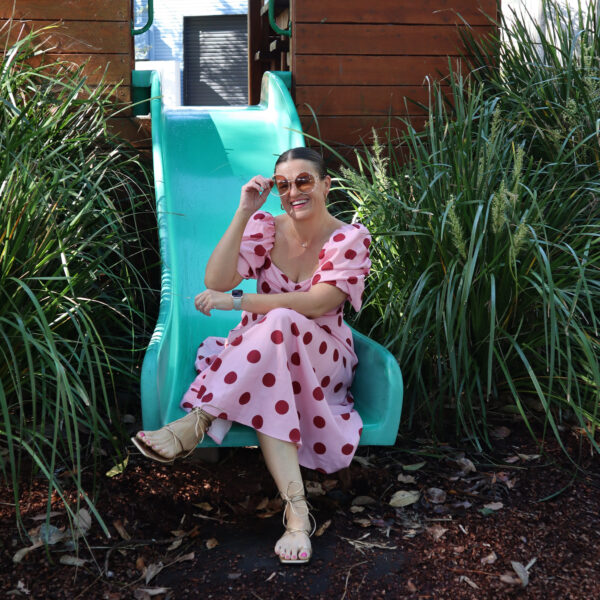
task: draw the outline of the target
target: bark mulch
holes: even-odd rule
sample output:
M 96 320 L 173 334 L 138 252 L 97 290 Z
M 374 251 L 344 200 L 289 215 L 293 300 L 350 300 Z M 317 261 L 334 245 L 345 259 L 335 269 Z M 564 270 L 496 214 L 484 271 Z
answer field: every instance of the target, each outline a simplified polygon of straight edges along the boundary
M 349 470 L 332 475 L 304 472 L 319 529 L 313 538 L 314 556 L 307 566 L 280 566 L 271 549 L 282 531 L 280 505 L 258 449 L 222 449 L 219 462 L 206 462 L 195 456 L 171 466 L 156 465 L 133 453 L 123 474 L 103 479 L 96 505 L 110 532 L 109 539 L 94 520 L 77 554 L 60 531 L 67 522 L 57 500 L 50 524 L 34 519 L 45 512 L 45 491 L 41 480 L 21 495 L 21 508 L 31 539 L 20 539 L 15 525 L 11 491 L 0 489 L 0 597 L 5 598 L 66 599 L 257 599 L 361 599 L 400 598 L 455 600 L 501 598 L 600 600 L 600 461 L 576 430 L 564 433 L 571 451 L 585 470 L 576 469 L 552 440 L 541 455 L 528 434 L 501 426 L 495 430 L 494 450 L 486 455 L 411 439 L 392 448 L 361 448 Z M 15 563 L 14 555 L 41 537 L 54 543 L 33 549 Z M 81 527 L 88 527 L 82 512 Z

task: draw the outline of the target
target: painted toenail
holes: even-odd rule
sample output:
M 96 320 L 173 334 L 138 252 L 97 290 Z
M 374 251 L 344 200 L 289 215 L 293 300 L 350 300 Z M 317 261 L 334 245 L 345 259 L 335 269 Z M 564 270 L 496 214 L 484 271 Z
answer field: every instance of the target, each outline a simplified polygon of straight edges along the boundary
M 141 437 L 145 437 L 145 436 L 144 432 L 139 432 L 138 436 Z
M 308 556 L 306 552 L 304 552 L 300 554 L 300 558 L 306 558 Z

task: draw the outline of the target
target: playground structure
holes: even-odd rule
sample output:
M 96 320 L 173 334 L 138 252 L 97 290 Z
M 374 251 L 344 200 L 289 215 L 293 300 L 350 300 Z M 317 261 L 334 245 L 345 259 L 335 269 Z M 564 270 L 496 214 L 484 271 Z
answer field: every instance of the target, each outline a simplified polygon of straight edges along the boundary
M 306 143 L 303 132 L 320 138 L 343 153 L 372 138 L 371 128 L 388 127 L 394 116 L 411 116 L 415 128 L 424 122 L 424 114 L 409 109 L 405 97 L 426 101 L 429 79 L 448 73 L 448 55 L 460 69 L 458 26 L 466 27 L 462 19 L 472 23 L 477 34 L 489 31 L 488 15 L 495 17 L 496 3 L 492 0 L 446 0 L 421 2 L 382 0 L 369 7 L 352 0 L 274 2 L 271 9 L 260 0 L 249 0 L 249 107 L 162 107 L 157 73 L 133 71 L 132 8 L 129 0 L 89 2 L 73 0 L 19 0 L 13 13 L 13 0 L 0 0 L 0 19 L 19 19 L 24 29 L 40 27 L 61 19 L 63 26 L 52 35 L 52 56 L 86 64 L 85 71 L 92 86 L 104 75 L 106 83 L 124 82 L 119 92 L 121 100 L 146 100 L 137 107 L 136 113 L 151 113 L 151 118 L 129 116 L 113 119 L 113 127 L 143 149 L 152 147 L 162 261 L 161 313 L 144 362 L 141 385 L 144 428 L 153 429 L 182 415 L 178 400 L 194 375 L 192 361 L 196 345 L 207 335 L 224 335 L 235 323 L 236 314 L 219 312 L 210 319 L 195 312 L 192 299 L 199 288 L 206 261 L 235 208 L 241 185 L 255 173 L 270 174 L 276 156 L 286 149 Z M 355 332 L 355 347 L 360 363 L 352 390 L 364 427 L 361 444 L 394 444 L 402 405 L 402 379 L 396 360 L 379 344 Z M 254 431 L 238 426 L 229 432 L 227 446 L 256 444 Z M 270 198 L 265 209 L 278 214 L 278 202 Z

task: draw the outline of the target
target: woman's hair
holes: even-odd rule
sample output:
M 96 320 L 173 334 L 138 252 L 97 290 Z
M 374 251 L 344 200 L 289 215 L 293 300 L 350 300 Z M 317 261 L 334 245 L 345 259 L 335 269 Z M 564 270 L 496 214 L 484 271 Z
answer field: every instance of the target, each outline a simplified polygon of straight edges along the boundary
M 311 162 L 315 165 L 318 174 L 320 178 L 324 178 L 327 174 L 327 173 L 324 161 L 322 157 L 319 153 L 312 149 L 304 147 L 296 147 L 282 153 L 277 160 L 275 164 L 275 171 L 278 165 L 295 159 L 305 160 Z

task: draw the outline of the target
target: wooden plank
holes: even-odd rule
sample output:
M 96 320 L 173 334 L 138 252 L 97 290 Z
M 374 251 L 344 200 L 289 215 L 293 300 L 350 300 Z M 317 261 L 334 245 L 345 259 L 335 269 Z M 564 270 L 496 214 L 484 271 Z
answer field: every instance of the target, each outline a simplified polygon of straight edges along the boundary
M 32 58 L 30 62 L 34 65 L 40 65 L 43 59 L 46 63 L 60 60 L 71 62 L 75 67 L 85 63 L 83 73 L 87 78 L 86 83 L 91 86 L 96 85 L 102 80 L 105 73 L 104 82 L 110 84 L 114 84 L 122 82 L 125 85 L 131 85 L 131 75 L 132 67 L 130 55 L 106 54 L 83 55 L 81 54 L 62 54 L 48 53 Z
M 299 23 L 294 27 L 295 38 L 294 47 L 297 54 L 346 55 L 458 55 L 465 50 L 459 33 L 467 27 L 411 25 L 381 25 L 310 23 Z M 476 27 L 471 30 L 477 39 L 494 31 L 492 27 Z
M 402 132 L 406 130 L 406 126 L 400 119 L 375 116 L 347 117 L 318 117 L 318 127 L 312 117 L 303 116 L 301 119 L 303 132 L 330 144 L 360 145 L 362 141 L 371 145 L 373 138 L 373 128 L 378 132 L 380 140 L 385 140 L 389 130 L 394 138 L 398 138 Z M 417 129 L 422 129 L 426 120 L 424 116 L 411 117 L 411 125 Z
M 330 116 L 373 115 L 378 116 L 412 114 L 421 114 L 423 110 L 407 99 L 414 100 L 426 105 L 429 97 L 429 89 L 427 85 L 419 86 L 305 86 L 297 85 L 295 91 L 295 103 L 300 115 L 311 115 L 311 109 L 320 116 Z
M 321 23 L 383 23 L 406 24 L 463 24 L 461 17 L 471 25 L 489 25 L 489 19 L 485 15 L 497 17 L 496 0 L 379 0 L 368 2 L 361 0 L 300 0 L 292 3 L 294 15 L 294 24 L 306 22 Z
M 389 57 L 369 56 L 330 56 L 296 55 L 293 67 L 295 82 L 295 86 L 314 85 L 422 85 L 427 75 L 435 79 L 440 79 L 439 70 L 444 77 L 449 72 L 448 61 L 447 57 L 426 57 L 398 56 Z M 461 68 L 466 71 L 459 58 L 451 59 L 453 69 Z
M 0 18 L 6 19 L 10 18 L 21 19 L 81 20 L 94 21 L 123 21 L 130 23 L 130 0 L 16 0 L 0 0 Z
M 47 39 L 54 52 L 63 54 L 68 53 L 94 54 L 99 53 L 128 53 L 130 44 L 130 26 L 128 22 L 100 21 L 91 23 L 87 21 L 65 21 L 57 26 L 43 32 L 43 39 Z M 13 43 L 31 31 L 40 29 L 55 24 L 55 22 L 44 20 L 14 22 L 10 28 L 2 28 L 7 24 L 7 20 L 0 19 L 0 44 L 4 45 L 8 37 L 9 43 Z
M 150 149 L 152 145 L 151 130 L 151 119 L 148 117 L 137 117 L 135 118 L 113 118 L 108 121 L 108 128 L 110 132 L 131 142 L 133 146 L 139 149 Z

